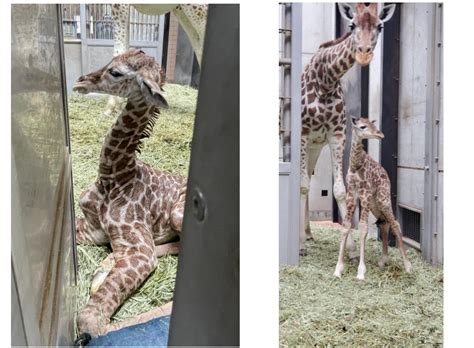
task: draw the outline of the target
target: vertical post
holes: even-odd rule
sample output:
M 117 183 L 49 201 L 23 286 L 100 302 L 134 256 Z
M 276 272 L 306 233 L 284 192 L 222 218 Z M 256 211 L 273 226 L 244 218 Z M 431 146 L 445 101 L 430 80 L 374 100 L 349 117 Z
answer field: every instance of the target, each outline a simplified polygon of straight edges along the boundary
M 290 197 L 290 214 L 291 228 L 290 232 L 292 237 L 291 243 L 291 251 L 299 260 L 299 236 L 300 226 L 305 222 L 300 220 L 300 188 L 301 184 L 300 171 L 301 154 L 300 150 L 301 146 L 301 79 L 302 70 L 301 66 L 302 38 L 302 3 L 292 3 L 291 5 L 291 26 L 292 30 L 291 47 L 291 147 L 291 154 Z
M 88 63 L 87 40 L 87 23 L 86 25 L 87 17 L 87 13 L 86 4 L 80 4 L 80 16 L 81 38 L 81 73 L 82 75 L 86 73 L 89 69 L 88 68 Z
M 291 99 L 290 95 L 291 87 L 291 65 L 285 64 L 283 67 L 283 94 L 282 96 L 283 100 L 282 121 L 282 126 L 284 130 L 283 135 L 283 162 L 290 162 L 291 141 L 290 124 L 292 118 L 291 115 Z M 285 4 L 283 7 L 283 55 L 284 59 L 288 59 L 291 57 L 292 39 L 292 17 L 291 4 Z
M 158 47 L 158 61 L 161 67 L 162 65 L 163 67 L 163 54 L 164 44 L 163 37 L 164 39 L 165 19 L 165 14 L 164 16 L 163 14 L 159 16 L 159 20 Z
M 424 185 L 424 200 L 423 219 L 421 235 L 421 243 L 422 255 L 431 263 L 437 265 L 442 263 L 442 249 L 438 246 L 442 245 L 442 225 L 439 223 L 438 216 L 440 202 L 442 198 L 438 189 L 439 185 L 440 168 L 439 161 L 442 144 L 439 143 L 441 130 L 440 127 L 441 119 L 440 114 L 441 108 L 440 101 L 442 94 L 441 90 L 442 86 L 441 76 L 442 42 L 441 22 L 442 18 L 442 4 L 430 4 L 430 13 L 427 34 L 428 59 L 427 66 L 428 71 L 427 76 L 427 94 L 425 133 L 425 162 Z
M 398 131 L 399 97 L 399 73 L 400 39 L 400 16 L 402 4 L 397 4 L 394 15 L 391 20 L 386 23 L 384 27 L 383 52 L 383 63 L 382 109 L 381 130 L 384 134 L 385 138 L 381 143 L 381 164 L 387 172 L 391 183 L 391 198 L 394 215 L 397 215 L 397 175 L 398 153 Z M 395 246 L 395 239 L 391 233 L 388 241 L 390 246 Z

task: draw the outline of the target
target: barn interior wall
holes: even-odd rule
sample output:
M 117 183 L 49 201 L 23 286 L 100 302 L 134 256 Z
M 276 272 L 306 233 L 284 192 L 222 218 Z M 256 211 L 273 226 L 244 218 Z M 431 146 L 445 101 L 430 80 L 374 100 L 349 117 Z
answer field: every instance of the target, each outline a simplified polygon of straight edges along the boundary
M 398 123 L 399 127 L 398 156 L 398 178 L 399 182 L 397 195 L 399 204 L 411 209 L 422 211 L 424 206 L 424 177 L 425 155 L 425 133 L 427 94 L 427 83 L 428 45 L 427 38 L 430 4 L 414 3 L 402 4 L 401 10 L 400 41 L 400 65 L 399 112 Z
M 397 203 L 401 207 L 421 213 L 421 249 L 425 258 L 434 264 L 443 264 L 443 245 L 442 241 L 443 225 L 443 136 L 442 58 L 442 29 L 441 4 L 425 3 L 406 3 L 401 6 L 399 114 L 398 119 L 399 138 L 398 157 L 398 182 Z

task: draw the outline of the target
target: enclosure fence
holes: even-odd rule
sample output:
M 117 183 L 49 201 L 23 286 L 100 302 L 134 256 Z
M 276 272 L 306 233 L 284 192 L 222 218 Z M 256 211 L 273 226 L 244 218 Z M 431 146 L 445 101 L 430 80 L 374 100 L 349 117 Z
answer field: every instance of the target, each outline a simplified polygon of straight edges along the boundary
M 87 39 L 114 40 L 112 9 L 112 4 L 86 4 L 86 14 L 85 18 L 87 35 Z M 159 41 L 160 16 L 147 15 L 139 12 L 132 6 L 130 6 L 130 41 L 137 41 L 154 42 Z M 63 10 L 63 31 L 65 39 L 81 39 L 81 16 L 79 4 L 66 4 L 62 6 Z

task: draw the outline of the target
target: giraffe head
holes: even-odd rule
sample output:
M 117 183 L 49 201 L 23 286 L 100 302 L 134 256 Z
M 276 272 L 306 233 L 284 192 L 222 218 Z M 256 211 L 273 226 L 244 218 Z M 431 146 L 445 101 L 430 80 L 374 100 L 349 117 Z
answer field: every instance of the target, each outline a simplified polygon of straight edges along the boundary
M 377 43 L 378 36 L 383 28 L 383 24 L 389 20 L 390 20 L 394 13 L 396 5 L 395 4 L 385 5 L 379 14 L 377 12 L 377 3 L 371 3 L 367 6 L 363 3 L 356 3 L 354 10 L 350 5 L 338 3 L 341 16 L 350 22 L 349 27 L 351 31 L 355 46 L 355 59 L 360 65 L 365 66 L 369 64 L 373 57 L 373 52 Z
M 113 58 L 112 61 L 102 68 L 94 72 L 79 77 L 72 90 L 84 94 L 91 93 L 91 92 L 108 94 L 128 98 L 134 98 L 143 96 L 148 103 L 160 107 L 167 107 L 168 105 L 162 94 L 162 87 L 164 83 L 164 76 L 154 58 L 146 55 L 143 51 L 136 49 L 131 49 L 126 52 Z
M 352 127 L 355 136 L 360 139 L 375 139 L 382 140 L 384 137 L 383 133 L 376 128 L 375 124 L 375 120 L 371 121 L 367 118 L 352 116 L 351 115 Z

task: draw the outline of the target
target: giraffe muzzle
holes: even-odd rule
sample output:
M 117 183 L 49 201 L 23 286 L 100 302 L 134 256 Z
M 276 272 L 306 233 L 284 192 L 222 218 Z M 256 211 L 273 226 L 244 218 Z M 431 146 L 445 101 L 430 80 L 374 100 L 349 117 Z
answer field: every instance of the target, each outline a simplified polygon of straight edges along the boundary
M 90 84 L 86 82 L 86 81 L 78 79 L 75 83 L 72 90 L 79 93 L 83 94 L 87 94 L 89 91 L 88 85 Z
M 356 52 L 355 57 L 356 60 L 358 64 L 362 65 L 360 66 L 365 66 L 369 65 L 373 57 L 373 52 L 363 52 L 365 53 L 360 52 Z

